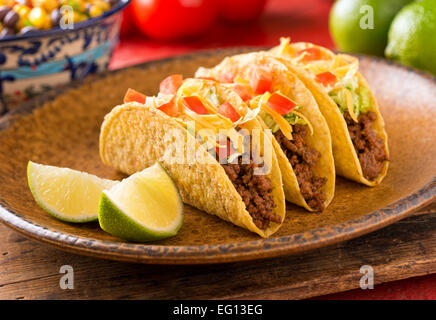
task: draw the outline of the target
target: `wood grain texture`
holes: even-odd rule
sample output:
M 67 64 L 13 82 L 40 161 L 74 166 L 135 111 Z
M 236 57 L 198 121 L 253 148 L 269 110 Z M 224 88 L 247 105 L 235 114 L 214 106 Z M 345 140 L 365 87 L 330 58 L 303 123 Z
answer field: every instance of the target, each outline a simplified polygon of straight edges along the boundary
M 333 244 L 379 229 L 409 216 L 412 211 L 432 201 L 436 196 L 435 170 L 436 166 L 436 106 L 434 97 L 436 79 L 380 59 L 361 57 L 362 72 L 366 75 L 380 103 L 380 107 L 386 122 L 392 158 L 389 173 L 383 183 L 372 189 L 341 178 L 337 179 L 335 198 L 330 205 L 322 214 L 310 213 L 289 203 L 286 218 L 281 228 L 269 239 L 261 239 L 256 235 L 186 205 L 186 221 L 177 236 L 148 244 L 129 243 L 105 233 L 95 224 L 75 225 L 61 222 L 48 215 L 35 203 L 27 186 L 26 167 L 28 160 L 85 171 L 106 178 L 118 179 L 123 176 L 102 164 L 98 151 L 98 136 L 104 115 L 120 102 L 127 88 L 131 87 L 148 94 L 156 93 L 160 80 L 172 73 L 181 73 L 187 76 L 192 75 L 198 66 L 212 66 L 225 56 L 236 53 L 236 49 L 222 51 L 210 51 L 146 64 L 137 68 L 106 74 L 98 79 L 90 79 L 80 87 L 69 90 L 37 109 L 34 104 L 32 113 L 26 112 L 0 120 L 0 218 L 12 227 L 32 237 L 77 253 L 125 261 L 151 263 L 185 264 L 216 263 L 264 258 L 300 252 Z
M 0 224 L 0 299 L 229 299 L 300 299 L 353 289 L 359 287 L 360 274 L 359 270 L 362 265 L 370 265 L 374 268 L 376 284 L 436 272 L 436 202 L 418 211 L 415 217 L 408 218 L 379 231 L 339 244 L 297 255 L 252 262 L 244 262 L 206 266 L 154 266 L 108 261 L 70 254 L 30 240 Z M 74 290 L 62 290 L 59 286 L 60 277 L 59 268 L 66 264 L 74 267 L 75 285 Z

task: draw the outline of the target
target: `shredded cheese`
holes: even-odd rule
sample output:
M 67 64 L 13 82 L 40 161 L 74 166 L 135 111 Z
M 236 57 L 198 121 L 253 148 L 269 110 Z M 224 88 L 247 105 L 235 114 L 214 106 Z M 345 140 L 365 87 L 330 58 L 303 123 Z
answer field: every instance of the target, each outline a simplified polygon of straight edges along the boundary
M 314 132 L 313 127 L 309 120 L 302 114 L 301 113 L 294 110 L 293 110 L 290 112 L 301 118 L 306 122 L 310 130 L 311 135 L 313 135 Z
M 293 139 L 292 134 L 292 127 L 286 119 L 281 115 L 275 111 L 270 108 L 269 107 L 267 103 L 269 98 L 271 95 L 268 91 L 261 96 L 259 100 L 259 104 L 264 111 L 271 115 L 271 116 L 277 124 L 278 124 L 281 131 L 285 136 L 287 139 L 291 140 Z

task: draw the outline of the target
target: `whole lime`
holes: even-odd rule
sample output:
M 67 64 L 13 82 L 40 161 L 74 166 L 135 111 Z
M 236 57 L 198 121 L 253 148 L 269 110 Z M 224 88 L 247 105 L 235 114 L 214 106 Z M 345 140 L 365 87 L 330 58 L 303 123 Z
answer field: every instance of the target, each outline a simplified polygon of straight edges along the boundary
M 386 56 L 407 65 L 428 71 L 436 75 L 436 0 L 424 0 L 422 1 L 409 4 L 400 11 L 392 23 L 389 33 L 389 41 L 386 50 Z
M 330 32 L 337 47 L 342 51 L 355 52 L 383 56 L 387 41 L 388 33 L 390 25 L 396 14 L 403 6 L 411 2 L 413 0 L 337 0 L 333 6 L 330 13 L 329 22 Z

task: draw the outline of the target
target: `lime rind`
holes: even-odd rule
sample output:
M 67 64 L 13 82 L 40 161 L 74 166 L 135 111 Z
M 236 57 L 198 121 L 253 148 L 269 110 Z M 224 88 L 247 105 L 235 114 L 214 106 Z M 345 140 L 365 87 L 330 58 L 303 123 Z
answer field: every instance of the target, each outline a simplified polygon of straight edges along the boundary
M 105 231 L 113 235 L 123 239 L 135 242 L 145 242 L 164 239 L 176 235 L 181 227 L 184 219 L 183 214 L 183 208 L 180 221 L 174 227 L 167 230 L 157 230 L 149 228 L 134 220 L 117 207 L 110 199 L 107 194 L 103 192 L 100 199 L 98 219 L 101 228 Z
M 110 234 L 129 241 L 138 242 L 145 242 L 159 240 L 176 235 L 183 224 L 184 220 L 184 207 L 181 199 L 179 190 L 177 186 L 159 162 L 154 165 L 159 166 L 160 170 L 164 173 L 174 188 L 177 199 L 177 206 L 178 214 L 176 219 L 167 228 L 156 228 L 150 227 L 139 221 L 133 218 L 126 212 L 122 211 L 123 206 L 112 199 L 110 193 L 114 190 L 103 191 L 100 199 L 98 215 L 98 220 L 101 228 Z M 152 167 L 144 170 L 152 169 Z M 118 188 L 122 187 L 118 184 Z M 126 179 L 132 179 L 132 177 Z

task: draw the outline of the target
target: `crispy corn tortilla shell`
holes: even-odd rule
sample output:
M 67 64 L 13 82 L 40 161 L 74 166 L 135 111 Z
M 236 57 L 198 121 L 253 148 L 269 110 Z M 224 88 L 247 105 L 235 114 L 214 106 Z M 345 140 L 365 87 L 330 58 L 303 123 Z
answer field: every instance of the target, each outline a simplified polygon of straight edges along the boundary
M 100 138 L 100 154 L 104 163 L 126 174 L 132 174 L 150 166 L 157 161 L 161 161 L 162 164 L 177 184 L 184 202 L 258 234 L 263 237 L 267 237 L 277 231 L 281 224 L 270 222 L 268 227 L 264 230 L 259 229 L 254 223 L 241 197 L 238 193 L 221 165 L 195 139 L 186 129 L 172 118 L 155 108 L 133 102 L 115 107 L 105 118 L 102 126 Z M 285 216 L 285 204 L 281 176 L 276 158 L 273 152 L 270 172 L 267 176 L 271 179 L 273 187 L 272 196 L 276 206 L 274 212 L 282 218 L 282 223 Z M 173 161 L 176 152 L 187 152 L 189 137 L 195 145 L 197 161 L 178 163 Z M 245 125 L 248 130 L 261 125 L 255 122 Z
M 290 63 L 289 67 L 300 79 L 311 92 L 328 124 L 332 138 L 333 152 L 335 162 L 336 170 L 338 174 L 352 180 L 359 182 L 368 186 L 375 186 L 379 184 L 387 174 L 389 161 L 385 161 L 382 171 L 378 177 L 373 180 L 369 180 L 364 177 L 358 156 L 352 142 L 345 119 L 333 99 L 326 93 L 321 84 L 314 81 L 312 75 L 307 71 L 301 67 Z M 359 85 L 367 89 L 370 97 L 373 112 L 378 116 L 372 127 L 376 134 L 383 139 L 386 153 L 389 158 L 388 140 L 383 118 L 380 112 L 376 99 L 367 82 L 359 72 L 358 75 Z M 272 48 L 270 52 L 275 55 L 283 57 L 290 62 L 287 58 L 293 55 L 294 52 L 311 47 L 315 47 L 320 49 L 325 57 L 333 59 L 336 55 L 328 49 L 308 43 L 298 42 L 300 43 L 291 43 L 287 51 L 280 50 L 280 46 Z
M 293 100 L 302 108 L 298 111 L 308 118 L 314 128 L 314 132 L 312 136 L 308 134 L 306 140 L 308 146 L 315 149 L 320 152 L 321 156 L 319 160 L 312 168 L 315 175 L 319 177 L 327 177 L 327 182 L 323 188 L 326 197 L 325 206 L 326 208 L 333 198 L 335 185 L 335 170 L 332 152 L 330 133 L 326 122 L 319 110 L 316 101 L 308 90 L 295 74 L 288 69 L 286 60 L 276 57 L 264 52 L 255 52 L 253 53 L 243 54 L 225 58 L 221 63 L 211 69 L 201 68 L 197 71 L 196 75 L 218 78 L 220 74 L 231 73 L 235 75 L 239 75 L 242 79 L 249 79 L 251 67 L 256 66 L 264 67 L 273 73 L 273 91 L 278 90 Z M 288 159 L 278 143 L 271 133 L 269 133 L 278 160 L 282 175 L 286 200 L 303 207 L 310 211 L 313 211 L 302 196 L 296 175 Z M 265 129 L 266 127 L 262 120 L 259 119 Z

